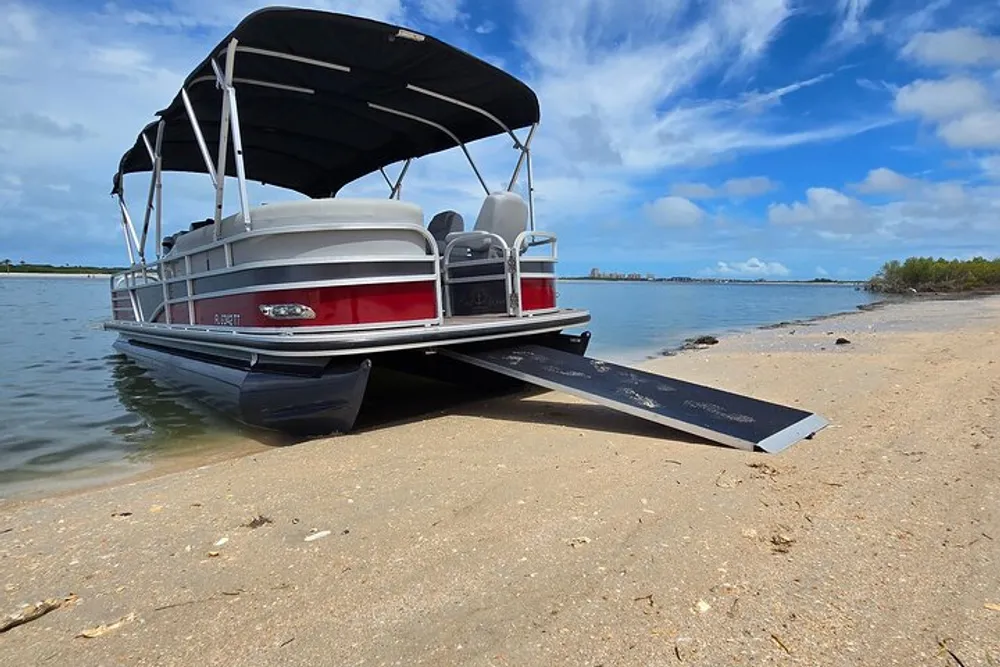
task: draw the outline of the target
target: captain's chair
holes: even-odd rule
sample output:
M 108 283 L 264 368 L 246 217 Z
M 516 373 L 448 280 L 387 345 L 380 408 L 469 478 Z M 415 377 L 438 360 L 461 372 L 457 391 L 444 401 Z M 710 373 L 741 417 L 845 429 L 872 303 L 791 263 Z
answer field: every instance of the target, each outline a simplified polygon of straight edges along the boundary
M 455 211 L 448 210 L 437 213 L 428 224 L 428 231 L 433 237 L 437 243 L 439 254 L 443 256 L 447 241 L 447 237 L 451 234 L 460 233 L 464 231 L 464 221 L 461 215 Z
M 475 226 L 471 232 L 447 235 L 449 241 L 461 237 L 458 245 L 471 250 L 476 256 L 494 255 L 500 252 L 495 240 L 483 233 L 494 234 L 504 240 L 508 247 L 512 247 L 518 235 L 527 230 L 529 214 L 528 205 L 518 194 L 508 191 L 490 193 L 485 199 L 476 220 Z

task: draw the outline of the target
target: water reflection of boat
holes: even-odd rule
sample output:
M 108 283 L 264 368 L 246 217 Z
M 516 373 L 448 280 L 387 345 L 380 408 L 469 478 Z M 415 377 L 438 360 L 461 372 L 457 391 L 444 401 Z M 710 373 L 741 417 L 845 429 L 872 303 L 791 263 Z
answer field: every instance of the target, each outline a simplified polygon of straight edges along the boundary
M 126 410 L 137 418 L 135 422 L 117 425 L 111 429 L 113 434 L 129 444 L 158 448 L 168 441 L 190 438 L 224 430 L 235 431 L 239 426 L 200 403 L 192 400 L 166 383 L 158 382 L 149 371 L 122 354 L 109 355 L 113 388 L 119 401 Z

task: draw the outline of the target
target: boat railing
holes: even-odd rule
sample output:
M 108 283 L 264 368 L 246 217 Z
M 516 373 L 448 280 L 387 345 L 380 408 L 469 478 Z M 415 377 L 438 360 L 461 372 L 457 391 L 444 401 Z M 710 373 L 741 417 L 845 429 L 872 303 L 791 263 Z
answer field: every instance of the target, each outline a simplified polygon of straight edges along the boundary
M 518 234 L 511 246 L 498 234 L 479 230 L 449 235 L 442 262 L 442 278 L 444 289 L 444 314 L 448 316 L 492 313 L 503 313 L 515 317 L 523 317 L 557 310 L 555 295 L 555 265 L 557 261 L 557 237 L 553 233 L 528 230 Z M 477 302 L 472 307 L 460 305 L 455 301 L 470 300 Z M 502 298 L 494 286 L 501 280 L 503 285 Z M 545 248 L 545 254 L 527 254 L 537 248 Z M 475 245 L 485 249 L 474 250 Z
M 555 266 L 558 261 L 556 235 L 549 232 L 528 230 L 518 235 L 513 245 L 519 252 L 513 252 L 510 263 L 511 285 L 515 287 L 513 315 L 520 317 L 558 310 L 555 291 Z M 529 256 L 528 252 L 537 248 L 546 248 L 546 254 Z
M 111 278 L 113 294 L 122 301 L 122 292 L 127 291 L 134 306 L 133 313 L 137 321 L 153 322 L 159 320 L 167 324 L 198 324 L 195 302 L 256 291 L 310 289 L 422 282 L 433 282 L 434 317 L 417 320 L 403 320 L 372 325 L 332 325 L 317 327 L 324 329 L 441 325 L 444 319 L 442 275 L 436 239 L 424 228 L 416 224 L 385 222 L 381 223 L 342 223 L 295 225 L 244 231 L 188 248 L 175 248 L 152 263 L 135 265 Z M 255 258 L 240 249 L 241 244 L 250 244 L 265 237 L 306 233 L 332 234 L 333 239 L 337 232 L 397 232 L 417 235 L 423 242 L 424 254 L 348 253 L 310 257 Z M 233 287 L 231 277 L 240 272 L 263 272 L 292 267 L 305 275 L 302 279 L 286 282 L 271 282 Z M 163 300 L 153 313 L 143 313 L 136 291 L 143 286 L 152 284 L 162 285 Z M 377 265 L 398 267 L 403 263 L 427 266 L 410 273 L 402 270 L 386 270 L 382 276 Z M 319 277 L 321 266 L 343 266 L 342 277 L 330 278 Z M 219 324 L 231 331 L 232 325 Z M 217 261 L 217 268 L 208 268 Z
M 491 281 L 504 280 L 504 311 L 511 315 L 509 296 L 511 292 L 510 278 L 506 268 L 510 250 L 505 240 L 497 234 L 482 230 L 472 230 L 448 235 L 441 262 L 442 270 L 444 313 L 446 317 L 465 313 L 455 307 L 455 286 L 474 285 Z M 472 245 L 484 247 L 486 257 L 469 259 L 473 254 Z M 478 269 L 484 268 L 488 269 L 495 266 L 500 267 L 500 275 L 485 273 Z M 457 261 L 452 258 L 456 250 L 464 255 Z

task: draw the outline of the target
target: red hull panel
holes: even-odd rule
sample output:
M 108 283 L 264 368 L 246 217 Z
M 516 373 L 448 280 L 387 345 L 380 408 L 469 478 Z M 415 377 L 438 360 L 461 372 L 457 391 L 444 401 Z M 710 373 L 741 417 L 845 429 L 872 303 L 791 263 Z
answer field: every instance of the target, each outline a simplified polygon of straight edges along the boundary
M 189 315 L 187 303 L 180 303 L 178 304 L 173 304 L 170 306 L 171 324 L 189 324 Z
M 522 278 L 520 282 L 521 291 L 522 309 L 526 311 L 556 308 L 556 291 L 554 278 Z
M 437 317 L 437 297 L 434 281 L 346 286 L 252 292 L 195 300 L 195 324 L 203 325 L 245 327 L 300 327 L 350 325 L 433 319 Z M 315 319 L 299 320 L 277 320 L 266 317 L 259 311 L 262 304 L 293 304 L 307 305 L 316 313 Z

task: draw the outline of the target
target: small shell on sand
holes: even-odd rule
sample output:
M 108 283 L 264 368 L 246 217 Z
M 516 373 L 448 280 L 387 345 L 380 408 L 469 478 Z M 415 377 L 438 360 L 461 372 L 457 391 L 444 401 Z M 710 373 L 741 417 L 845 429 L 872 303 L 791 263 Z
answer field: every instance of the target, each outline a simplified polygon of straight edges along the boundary
M 312 534 L 306 537 L 304 541 L 308 542 L 323 538 L 331 534 L 331 530 L 323 530 L 325 531 L 320 531 Z

